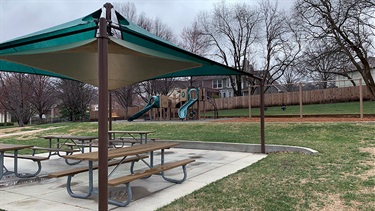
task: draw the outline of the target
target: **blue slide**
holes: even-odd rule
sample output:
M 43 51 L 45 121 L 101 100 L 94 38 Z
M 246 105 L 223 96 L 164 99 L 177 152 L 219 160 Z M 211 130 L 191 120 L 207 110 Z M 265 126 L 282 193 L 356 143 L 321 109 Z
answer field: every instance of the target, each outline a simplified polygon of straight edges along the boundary
M 194 103 L 198 101 L 198 90 L 196 89 L 190 89 L 188 93 L 188 101 L 183 105 L 182 105 L 178 111 L 178 115 L 180 119 L 185 119 L 187 115 L 188 110 Z M 191 92 L 194 91 L 196 92 L 196 98 L 191 98 Z
M 128 120 L 130 122 L 140 117 L 145 113 L 151 109 L 154 108 L 159 108 L 160 104 L 160 100 L 159 96 L 152 96 L 146 105 L 142 110 L 131 116 Z

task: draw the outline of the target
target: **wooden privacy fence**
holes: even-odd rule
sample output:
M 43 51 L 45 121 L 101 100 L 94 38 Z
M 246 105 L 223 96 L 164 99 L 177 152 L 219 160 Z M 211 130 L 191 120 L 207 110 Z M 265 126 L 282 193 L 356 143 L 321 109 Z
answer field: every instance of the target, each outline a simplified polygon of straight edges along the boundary
M 339 102 L 360 101 L 359 86 L 351 86 L 353 87 L 333 88 L 315 90 L 301 91 L 278 93 L 265 94 L 265 106 L 271 107 L 271 106 L 294 105 L 300 105 L 300 96 L 302 96 L 302 104 L 314 104 L 335 103 Z M 242 108 L 249 108 L 249 102 L 251 102 L 251 107 L 260 107 L 260 100 L 259 95 L 252 95 L 250 101 L 248 96 L 243 96 L 228 98 L 220 98 L 214 99 L 216 105 L 219 110 Z M 363 100 L 371 100 L 371 95 L 366 86 L 362 86 Z M 206 110 L 213 110 L 214 108 L 212 104 L 206 102 Z
M 308 90 L 302 90 L 302 84 L 299 84 L 299 90 L 293 92 L 273 93 L 265 94 L 265 106 L 267 107 L 287 105 L 297 105 L 318 104 L 333 103 L 355 101 L 362 102 L 362 100 L 368 100 L 372 99 L 371 94 L 365 85 L 361 86 L 355 86 L 335 88 Z M 204 106 L 202 101 L 199 106 L 201 111 L 205 110 L 208 111 L 214 110 L 214 103 L 218 110 L 234 109 L 241 108 L 249 108 L 249 103 L 251 103 L 251 107 L 260 107 L 260 100 L 259 95 L 252 95 L 251 97 L 247 96 L 243 96 L 227 98 L 218 98 L 210 100 L 211 102 L 205 101 Z M 121 108 L 116 108 L 112 109 L 112 116 L 114 113 L 117 119 L 126 119 L 130 116 L 143 109 L 143 107 L 128 107 L 128 117 L 125 113 L 125 109 Z M 97 111 L 90 111 L 90 120 L 97 120 L 98 116 Z M 177 108 L 170 110 L 175 113 L 177 112 Z M 362 90 L 362 95 L 360 94 L 360 90 Z M 170 116 L 174 118 L 175 114 Z M 156 109 L 155 112 L 159 112 Z

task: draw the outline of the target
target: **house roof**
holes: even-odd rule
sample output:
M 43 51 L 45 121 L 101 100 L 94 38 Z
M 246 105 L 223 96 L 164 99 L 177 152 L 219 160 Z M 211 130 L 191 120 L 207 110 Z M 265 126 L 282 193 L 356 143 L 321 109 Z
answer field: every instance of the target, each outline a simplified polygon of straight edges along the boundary
M 371 69 L 374 69 L 375 67 L 375 57 L 368 57 L 368 61 Z M 347 70 L 342 69 L 343 72 L 356 72 L 357 70 L 357 68 L 352 64 L 350 64 Z M 362 66 L 362 62 L 359 62 L 360 66 Z

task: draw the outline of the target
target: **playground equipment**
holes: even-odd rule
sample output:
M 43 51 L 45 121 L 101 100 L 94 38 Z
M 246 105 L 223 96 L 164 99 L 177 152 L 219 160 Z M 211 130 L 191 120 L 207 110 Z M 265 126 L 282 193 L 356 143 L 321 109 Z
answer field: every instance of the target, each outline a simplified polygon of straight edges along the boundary
M 158 96 L 152 96 L 149 100 L 145 107 L 140 111 L 133 115 L 128 119 L 129 122 L 140 117 L 148 111 L 153 108 L 159 108 L 160 106 L 160 97 Z
M 198 101 L 199 97 L 199 93 L 198 89 L 194 88 L 190 88 L 192 89 L 188 89 L 187 93 L 187 97 L 186 94 L 186 90 L 183 90 L 181 93 L 181 99 L 187 99 L 187 102 L 181 106 L 179 110 L 178 111 L 178 115 L 180 119 L 185 119 L 187 115 L 188 111 L 189 108 Z
M 148 112 L 150 112 L 149 115 L 150 120 L 171 120 L 176 118 L 183 119 L 200 119 L 200 105 L 203 105 L 203 112 L 205 108 L 205 104 L 203 100 L 201 96 L 204 96 L 202 90 L 195 88 L 190 88 L 188 89 L 182 89 L 179 96 L 173 95 L 168 97 L 164 95 L 158 96 L 152 96 L 144 108 L 131 116 L 127 121 L 132 121 L 143 116 Z M 203 102 L 202 104 L 199 102 Z

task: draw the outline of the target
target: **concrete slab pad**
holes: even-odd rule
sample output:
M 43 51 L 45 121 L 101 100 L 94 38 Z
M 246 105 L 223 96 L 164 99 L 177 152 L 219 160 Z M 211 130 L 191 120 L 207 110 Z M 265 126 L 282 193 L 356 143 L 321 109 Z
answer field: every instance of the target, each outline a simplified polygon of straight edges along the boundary
M 126 207 L 118 207 L 113 205 L 109 205 L 109 210 L 153 210 L 170 203 L 174 200 L 201 188 L 210 183 L 220 179 L 252 164 L 265 157 L 267 155 L 242 152 L 234 152 L 191 149 L 173 148 L 166 151 L 165 158 L 166 162 L 188 158 L 192 158 L 196 160 L 195 162 L 187 165 L 187 170 L 188 178 L 183 184 L 176 184 L 165 181 L 161 176 L 155 175 L 147 179 L 143 179 L 137 180 L 131 183 L 133 194 L 133 201 Z M 0 208 L 7 210 L 98 210 L 98 198 L 97 194 L 92 195 L 89 199 L 80 199 L 70 197 L 66 190 L 66 177 L 57 179 L 53 178 L 45 178 L 49 173 L 79 166 L 87 166 L 86 162 L 74 166 L 70 166 L 65 163 L 64 159 L 54 156 L 50 160 L 42 162 L 42 172 L 38 177 L 27 180 L 20 180 L 16 178 L 8 178 L 0 180 Z M 87 173 L 82 173 L 73 177 L 73 191 L 84 191 L 87 187 Z M 110 193 L 114 196 L 121 196 L 124 191 L 123 186 L 117 186 L 119 187 L 109 188 Z M 129 174 L 129 166 L 123 165 L 112 177 L 116 177 L 120 175 Z M 177 178 L 181 178 L 181 169 L 177 168 L 165 173 L 169 176 Z M 30 162 L 21 160 L 19 164 L 20 168 L 28 171 Z M 147 168 L 145 164 L 138 162 L 135 167 L 136 170 Z M 155 163 L 160 163 L 160 156 L 155 152 Z M 94 178 L 94 184 L 97 188 L 97 171 L 95 171 Z M 6 165 L 12 165 L 12 160 L 7 158 Z

